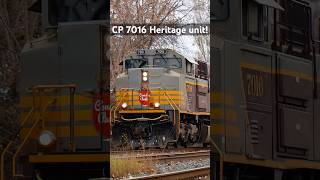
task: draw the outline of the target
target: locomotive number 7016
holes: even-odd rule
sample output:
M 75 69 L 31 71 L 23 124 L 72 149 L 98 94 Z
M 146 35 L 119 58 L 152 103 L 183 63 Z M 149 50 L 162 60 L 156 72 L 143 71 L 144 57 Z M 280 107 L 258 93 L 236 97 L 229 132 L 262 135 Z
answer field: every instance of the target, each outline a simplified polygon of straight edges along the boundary
M 248 73 L 246 76 L 247 84 L 247 95 L 250 96 L 262 97 L 264 92 L 264 81 L 262 76 L 261 75 L 253 74 Z

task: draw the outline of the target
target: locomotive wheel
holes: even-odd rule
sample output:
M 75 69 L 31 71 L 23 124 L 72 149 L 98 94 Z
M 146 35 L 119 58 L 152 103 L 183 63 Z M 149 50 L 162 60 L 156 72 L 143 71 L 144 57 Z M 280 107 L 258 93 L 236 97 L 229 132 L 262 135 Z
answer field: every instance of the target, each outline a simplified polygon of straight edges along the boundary
M 139 143 L 142 150 L 143 150 L 147 149 L 145 147 L 145 143 L 143 139 L 144 138 L 140 138 Z
M 166 144 L 165 149 L 170 149 L 170 147 L 173 148 L 178 148 L 178 142 L 174 141 L 170 142 L 166 142 L 168 143 Z
M 122 134 L 121 139 L 121 146 L 126 149 L 128 150 L 132 150 L 133 148 L 132 144 L 130 142 L 129 137 L 127 133 L 123 133 L 125 134 Z
M 188 143 L 186 140 L 185 142 L 186 138 L 181 138 L 181 136 L 180 136 L 178 141 L 178 145 L 177 146 L 181 147 L 186 148 Z

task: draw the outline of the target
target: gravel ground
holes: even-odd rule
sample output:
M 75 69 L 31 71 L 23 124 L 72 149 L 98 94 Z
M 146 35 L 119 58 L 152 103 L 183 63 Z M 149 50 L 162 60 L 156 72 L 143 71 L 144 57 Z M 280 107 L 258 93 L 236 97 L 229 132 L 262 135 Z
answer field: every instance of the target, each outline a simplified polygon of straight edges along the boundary
M 208 159 L 200 159 L 198 160 L 192 160 L 179 162 L 163 163 L 155 164 L 155 167 L 157 171 L 159 174 L 166 173 L 170 172 L 179 171 L 190 169 L 198 168 L 208 166 L 210 166 L 210 160 Z
M 180 161 L 176 162 L 172 161 L 169 163 L 156 163 L 154 166 L 154 168 L 157 173 L 157 174 L 161 174 L 166 173 L 179 171 L 197 168 L 208 166 L 210 166 L 210 160 L 209 158 L 207 159 L 201 159 L 184 161 Z M 131 177 L 136 177 L 152 175 L 147 173 L 141 172 L 141 173 L 132 175 L 130 174 L 128 175 L 129 179 Z M 208 179 L 208 177 L 201 177 L 198 179 Z

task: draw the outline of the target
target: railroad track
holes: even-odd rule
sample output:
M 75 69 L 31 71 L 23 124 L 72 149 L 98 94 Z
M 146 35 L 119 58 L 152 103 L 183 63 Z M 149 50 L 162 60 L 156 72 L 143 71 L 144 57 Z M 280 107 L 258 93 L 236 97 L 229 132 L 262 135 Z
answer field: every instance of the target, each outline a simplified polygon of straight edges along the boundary
M 187 147 L 189 148 L 184 148 L 166 149 L 151 149 L 139 150 L 121 149 L 113 149 L 111 150 L 111 154 L 118 154 L 135 153 L 158 153 L 163 152 L 161 153 L 168 152 L 187 152 L 203 150 L 210 150 L 210 148 L 198 147 Z
M 198 159 L 202 159 L 209 158 L 210 156 L 210 151 L 208 150 L 197 150 L 199 151 L 185 152 L 176 152 L 156 153 L 146 153 L 128 154 L 124 154 L 126 155 L 120 154 L 114 155 L 114 158 L 117 159 L 132 159 L 132 158 L 136 159 L 140 161 L 159 161 L 163 162 L 172 161 L 182 161 Z
M 128 179 L 135 180 L 140 180 L 157 179 L 174 180 L 193 179 L 197 179 L 200 177 L 207 177 L 204 179 L 210 179 L 210 167 L 208 166 L 204 167 L 180 171 L 165 173 L 161 174 L 157 174 L 146 176 L 130 178 Z

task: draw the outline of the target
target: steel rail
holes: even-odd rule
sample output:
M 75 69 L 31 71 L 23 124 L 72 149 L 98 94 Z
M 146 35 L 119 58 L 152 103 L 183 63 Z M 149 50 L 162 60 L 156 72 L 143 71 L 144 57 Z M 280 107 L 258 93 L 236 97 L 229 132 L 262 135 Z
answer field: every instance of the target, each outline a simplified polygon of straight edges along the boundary
M 184 170 L 180 171 L 171 172 L 160 174 L 148 175 L 150 176 L 134 177 L 128 179 L 134 180 L 138 180 L 157 179 L 173 180 L 178 179 L 187 179 L 200 177 L 207 176 L 209 179 L 210 173 L 210 166 L 206 166 L 206 167 L 197 168 Z
M 137 150 L 129 150 L 131 151 L 125 150 L 113 150 L 112 149 L 111 154 L 128 154 L 141 153 L 145 154 L 164 153 L 188 153 L 193 152 L 206 151 L 210 151 L 210 148 L 198 147 L 190 147 L 184 148 L 180 147 L 182 148 L 168 149 L 147 149 L 141 150 L 143 149 Z
M 184 161 L 202 159 L 209 159 L 210 157 L 210 151 L 200 151 L 198 152 L 194 152 L 180 153 L 172 154 L 168 153 L 162 154 L 150 154 L 134 156 L 115 156 L 114 159 L 120 159 L 124 160 L 129 159 L 136 159 L 137 161 L 144 162 L 148 162 L 152 161 L 159 162 L 171 162 Z

